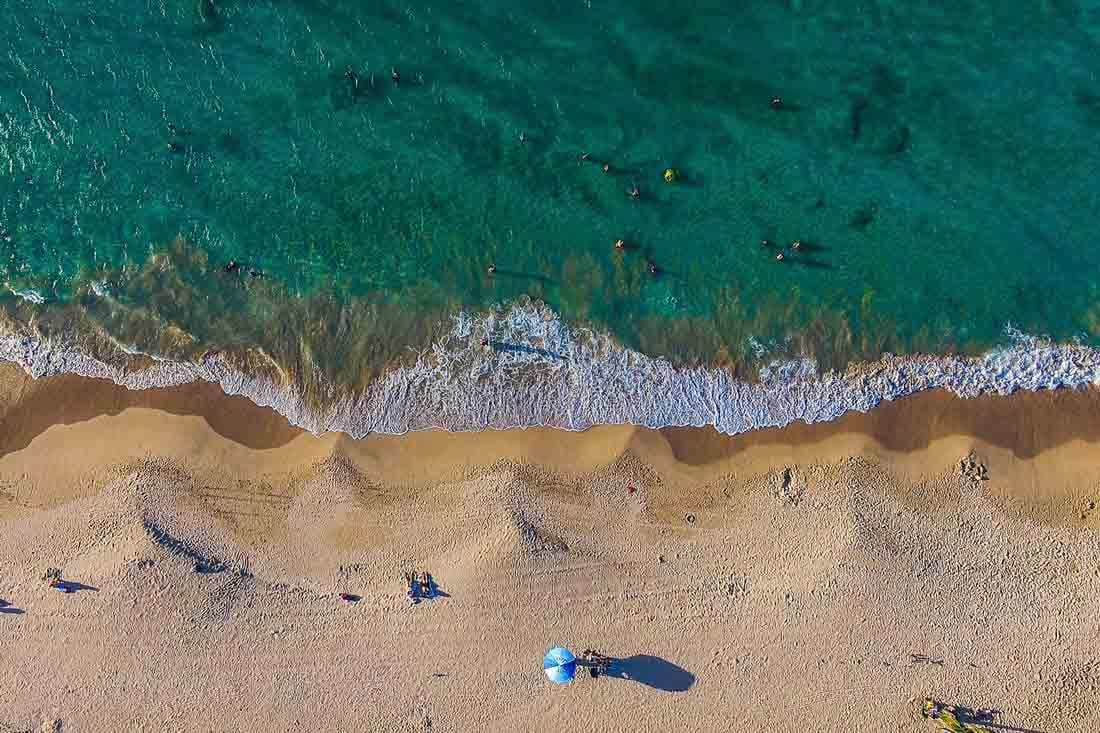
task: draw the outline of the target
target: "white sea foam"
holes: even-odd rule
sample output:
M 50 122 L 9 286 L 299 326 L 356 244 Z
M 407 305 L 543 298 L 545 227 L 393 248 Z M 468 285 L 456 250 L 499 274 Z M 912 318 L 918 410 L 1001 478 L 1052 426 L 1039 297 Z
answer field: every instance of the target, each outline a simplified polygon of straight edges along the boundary
M 33 289 L 17 289 L 6 283 L 7 290 L 20 299 L 30 302 L 37 305 L 43 304 L 47 301 L 45 297 Z
M 651 427 L 710 425 L 728 435 L 800 421 L 810 423 L 833 419 L 850 410 L 866 411 L 882 401 L 933 388 L 944 388 L 964 397 L 1100 383 L 1100 350 L 1076 344 L 1059 344 L 1017 334 L 1008 347 L 977 358 L 945 356 L 891 357 L 838 374 L 819 375 L 810 359 L 772 363 L 761 371 L 759 382 L 741 382 L 722 369 L 677 367 L 620 345 L 606 334 L 568 326 L 543 305 L 523 304 L 455 316 L 449 334 L 418 355 L 414 364 L 389 371 L 362 393 L 346 397 L 319 412 L 309 409 L 298 390 L 240 372 L 215 353 L 194 364 L 160 360 L 135 372 L 87 356 L 59 341 L 41 341 L 23 336 L 0 337 L 0 358 L 19 364 L 37 378 L 66 372 L 107 379 L 132 389 L 163 387 L 203 380 L 219 384 L 226 393 L 246 396 L 259 405 L 275 408 L 293 423 L 314 432 L 339 431 L 358 437 L 374 432 L 397 434 L 431 427 L 458 430 L 542 426 L 579 430 L 598 424 L 633 424 Z

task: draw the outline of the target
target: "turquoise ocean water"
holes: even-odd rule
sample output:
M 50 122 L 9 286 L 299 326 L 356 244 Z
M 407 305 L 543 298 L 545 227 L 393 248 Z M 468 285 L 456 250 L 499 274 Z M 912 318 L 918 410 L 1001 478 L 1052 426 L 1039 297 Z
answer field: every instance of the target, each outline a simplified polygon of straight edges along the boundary
M 235 353 L 236 365 L 306 384 L 316 401 L 369 386 L 434 343 L 456 338 L 451 316 L 529 300 L 547 305 L 542 317 L 609 336 L 616 345 L 683 366 L 710 365 L 749 382 L 773 359 L 812 356 L 824 370 L 895 354 L 982 354 L 1006 344 L 1006 328 L 1093 347 L 1100 332 L 1100 253 L 1094 227 L 1100 208 L 1100 2 L 1077 1 L 935 3 L 562 0 L 467 3 L 199 0 L 9 0 L 0 7 L 0 280 L 8 330 L 61 340 L 108 360 L 111 347 L 184 363 L 213 353 Z M 485 329 L 488 353 L 523 356 L 528 370 L 563 356 L 513 325 L 507 336 Z

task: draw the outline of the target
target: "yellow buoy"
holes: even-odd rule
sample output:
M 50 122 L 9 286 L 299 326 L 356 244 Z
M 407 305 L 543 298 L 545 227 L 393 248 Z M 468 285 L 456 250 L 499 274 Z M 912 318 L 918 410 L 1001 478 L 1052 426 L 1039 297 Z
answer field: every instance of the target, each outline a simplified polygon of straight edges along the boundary
M 679 174 L 677 170 L 673 168 L 667 168 L 664 173 L 664 180 L 668 183 L 673 183 L 679 178 Z

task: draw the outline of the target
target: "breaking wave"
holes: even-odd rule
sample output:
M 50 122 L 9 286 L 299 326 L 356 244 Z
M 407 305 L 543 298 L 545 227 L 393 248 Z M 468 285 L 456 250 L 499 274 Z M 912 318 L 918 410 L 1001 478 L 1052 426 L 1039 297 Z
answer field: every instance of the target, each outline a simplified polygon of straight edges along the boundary
M 774 362 L 761 370 L 758 382 L 741 381 L 720 368 L 684 367 L 625 348 L 608 335 L 566 324 L 544 304 L 520 303 L 479 313 L 457 313 L 448 332 L 406 366 L 394 367 L 358 393 L 336 398 L 321 407 L 310 406 L 299 388 L 243 372 L 221 353 L 212 352 L 193 362 L 170 361 L 147 354 L 138 368 L 129 363 L 112 364 L 85 354 L 58 339 L 15 334 L 0 335 L 0 358 L 19 364 L 35 378 L 67 373 L 107 379 L 130 389 L 162 388 L 203 380 L 282 413 L 291 423 L 315 433 L 337 431 L 359 438 L 371 433 L 397 434 L 432 428 L 460 431 L 542 426 L 579 430 L 602 424 L 631 424 L 648 427 L 712 426 L 721 433 L 733 434 L 800 421 L 810 423 L 831 420 L 851 410 L 865 411 L 882 402 L 937 387 L 964 397 L 1078 386 L 1100 382 L 1100 350 L 1076 344 L 1060 344 L 1010 331 L 1011 345 L 981 357 L 943 356 L 885 357 L 874 363 L 855 365 L 841 373 L 819 374 L 812 359 Z

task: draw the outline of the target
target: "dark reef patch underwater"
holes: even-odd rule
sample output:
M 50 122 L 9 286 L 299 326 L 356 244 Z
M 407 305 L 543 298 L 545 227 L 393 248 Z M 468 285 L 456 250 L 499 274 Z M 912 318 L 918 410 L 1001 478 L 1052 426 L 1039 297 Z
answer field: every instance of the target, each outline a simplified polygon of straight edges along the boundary
M 1092 383 L 1100 377 L 1100 250 L 1094 243 L 1099 207 L 1100 2 L 968 3 L 932 8 L 897 2 L 556 1 L 464 3 L 10 0 L 0 11 L 0 354 L 39 375 L 74 370 L 138 387 L 204 378 L 278 409 L 303 426 L 352 432 L 633 422 L 648 425 L 713 424 L 726 432 L 834 415 L 939 385 L 963 394 Z

